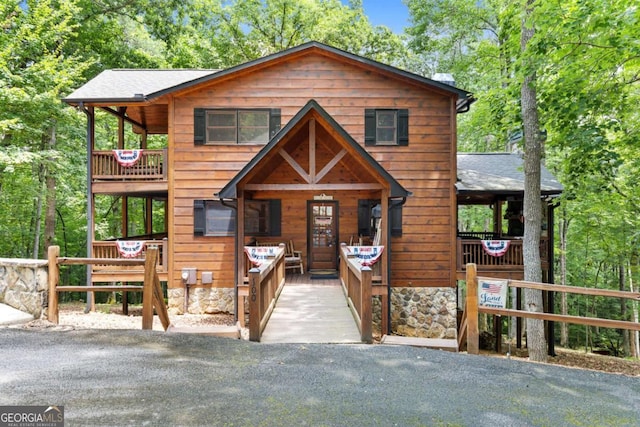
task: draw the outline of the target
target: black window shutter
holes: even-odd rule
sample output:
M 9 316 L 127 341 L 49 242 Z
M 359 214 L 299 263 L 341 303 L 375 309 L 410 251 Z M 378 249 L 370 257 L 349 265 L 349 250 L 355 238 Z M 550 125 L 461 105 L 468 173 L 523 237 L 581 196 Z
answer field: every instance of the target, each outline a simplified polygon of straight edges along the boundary
M 402 237 L 402 205 L 396 205 L 391 208 L 390 213 L 391 235 L 393 237 Z
M 409 113 L 408 109 L 398 109 L 397 126 L 397 140 L 399 146 L 408 146 L 409 140 Z
M 194 111 L 194 145 L 204 145 L 206 140 L 206 114 L 205 109 L 197 108 Z
M 358 236 L 370 236 L 371 232 L 371 209 L 372 205 L 371 200 L 364 199 L 360 199 L 358 202 Z
M 281 129 L 281 109 L 270 109 L 269 128 L 269 139 L 273 138 L 277 132 Z
M 206 217 L 205 200 L 194 200 L 194 235 L 199 236 L 204 236 L 206 227 Z
M 365 146 L 374 146 L 376 143 L 376 109 L 365 109 L 365 114 L 364 118 L 365 122 Z
M 281 236 L 281 219 L 282 215 L 281 208 L 281 199 L 273 199 L 269 201 L 269 210 L 270 231 L 269 236 Z

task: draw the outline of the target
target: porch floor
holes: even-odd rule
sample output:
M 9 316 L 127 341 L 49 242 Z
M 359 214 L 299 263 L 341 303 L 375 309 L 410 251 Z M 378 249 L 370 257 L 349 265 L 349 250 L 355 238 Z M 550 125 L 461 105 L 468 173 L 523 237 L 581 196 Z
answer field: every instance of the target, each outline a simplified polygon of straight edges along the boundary
M 260 343 L 361 343 L 361 337 L 341 286 L 338 279 L 332 279 L 312 280 L 309 274 L 287 274 L 286 283 L 262 335 Z

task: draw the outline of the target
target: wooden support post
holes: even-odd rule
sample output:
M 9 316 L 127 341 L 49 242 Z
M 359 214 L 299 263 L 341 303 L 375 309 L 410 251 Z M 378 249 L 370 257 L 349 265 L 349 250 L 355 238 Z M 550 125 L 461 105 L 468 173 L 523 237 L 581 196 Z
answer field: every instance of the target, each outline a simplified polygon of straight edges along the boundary
M 154 269 L 153 290 L 153 298 L 155 310 L 158 316 L 165 331 L 170 327 L 170 321 L 166 304 L 165 305 L 164 297 L 158 276 L 156 271 Z
M 360 288 L 361 294 L 360 300 L 361 302 L 361 341 L 368 343 L 372 343 L 372 269 L 367 266 L 361 268 L 362 283 Z
M 60 249 L 59 246 L 50 246 L 48 250 L 48 320 L 55 324 L 59 324 L 58 307 L 58 298 L 57 287 L 59 280 L 59 268 L 57 260 L 60 253 Z
M 478 289 L 476 268 L 476 264 L 470 263 L 466 265 L 466 282 L 467 292 L 466 301 L 467 323 L 467 350 L 468 354 L 479 354 L 479 339 L 478 316 Z
M 254 267 L 250 269 L 248 273 L 249 277 L 249 336 L 250 340 L 259 342 L 261 333 L 260 328 L 262 314 L 260 308 L 261 295 L 260 294 L 260 270 Z
M 156 262 L 158 250 L 156 246 L 147 247 L 145 261 L 143 296 L 142 323 L 142 330 L 149 330 L 153 328 L 153 322 L 154 308 L 153 310 L 154 277 L 156 273 Z

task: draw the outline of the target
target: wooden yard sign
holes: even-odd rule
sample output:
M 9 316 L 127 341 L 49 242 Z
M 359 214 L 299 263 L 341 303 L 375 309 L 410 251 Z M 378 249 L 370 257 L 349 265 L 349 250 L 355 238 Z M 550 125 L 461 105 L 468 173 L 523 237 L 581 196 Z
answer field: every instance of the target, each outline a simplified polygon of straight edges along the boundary
M 507 308 L 507 298 L 508 280 L 498 280 L 478 279 L 478 302 L 479 306 L 498 308 Z

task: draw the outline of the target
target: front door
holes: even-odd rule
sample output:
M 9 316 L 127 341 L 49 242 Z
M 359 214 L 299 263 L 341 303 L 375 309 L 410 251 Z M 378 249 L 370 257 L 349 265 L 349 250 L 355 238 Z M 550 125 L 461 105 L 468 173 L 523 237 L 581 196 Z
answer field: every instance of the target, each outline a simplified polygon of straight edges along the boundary
M 308 253 L 309 270 L 337 270 L 337 253 L 338 231 L 338 201 L 309 201 L 308 206 L 307 222 L 308 226 L 307 239 L 309 243 Z

